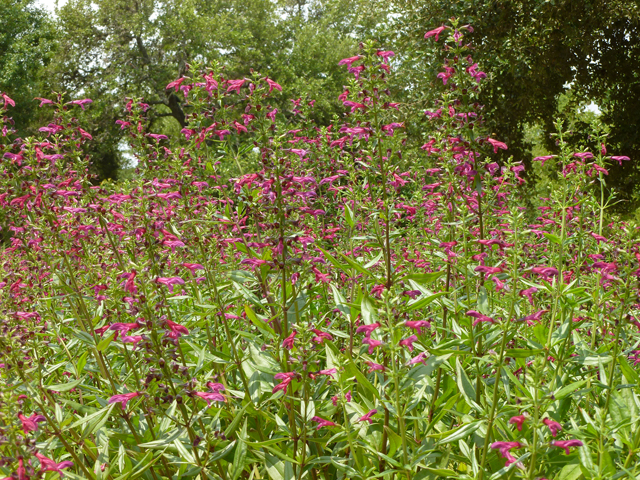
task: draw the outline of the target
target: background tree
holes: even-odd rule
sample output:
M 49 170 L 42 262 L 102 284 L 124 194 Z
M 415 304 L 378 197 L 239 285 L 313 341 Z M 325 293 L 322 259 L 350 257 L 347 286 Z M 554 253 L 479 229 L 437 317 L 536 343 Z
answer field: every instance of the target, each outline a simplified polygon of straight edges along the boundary
M 620 190 L 623 198 L 637 207 L 640 175 L 637 161 L 640 157 L 640 137 L 637 129 L 640 118 L 640 87 L 636 65 L 640 47 L 640 12 L 637 3 L 623 0 L 598 0 L 579 2 L 564 0 L 550 2 L 543 0 L 483 0 L 475 2 L 435 0 L 416 2 L 412 0 L 393 0 L 395 14 L 386 32 L 396 48 L 405 53 L 402 63 L 403 77 L 398 87 L 417 114 L 433 104 L 429 86 L 417 90 L 413 85 L 425 85 L 424 78 L 432 79 L 438 66 L 426 61 L 436 55 L 437 44 L 424 41 L 421 34 L 444 23 L 452 16 L 472 25 L 475 31 L 473 39 L 478 51 L 473 57 L 484 66 L 490 77 L 482 96 L 490 126 L 497 136 L 508 143 L 509 149 L 503 156 L 511 155 L 529 164 L 535 145 L 527 129 L 539 128 L 541 134 L 535 137 L 547 151 L 555 153 L 557 149 L 549 135 L 554 131 L 553 121 L 559 114 L 558 104 L 571 86 L 572 108 L 564 108 L 573 118 L 585 105 L 595 102 L 602 111 L 601 121 L 611 129 L 609 150 L 629 156 L 637 160 L 613 167 L 607 179 L 610 185 Z M 578 134 L 572 139 L 576 147 L 588 141 L 586 122 L 573 122 Z M 629 211 L 632 206 L 627 202 L 622 208 Z
M 358 38 L 375 25 L 378 14 L 374 9 L 365 8 L 365 1 L 321 0 L 279 3 L 268 0 L 71 0 L 58 10 L 60 33 L 60 53 L 50 71 L 60 89 L 94 98 L 92 134 L 99 136 L 101 152 L 93 152 L 101 177 L 113 177 L 122 161 L 120 130 L 114 123 L 122 113 L 125 97 L 143 97 L 152 107 L 150 114 L 151 130 L 177 135 L 186 124 L 181 93 L 165 89 L 168 83 L 186 73 L 188 62 L 208 63 L 215 60 L 226 66 L 229 75 L 238 78 L 250 75 L 252 69 L 285 85 L 278 109 L 282 112 L 291 112 L 290 99 L 305 96 L 318 100 L 314 111 L 315 119 L 326 125 L 334 114 L 342 111 L 338 97 L 347 81 L 347 73 L 337 65 L 339 60 L 353 53 Z
M 3 0 L 0 4 L 0 91 L 6 92 L 16 103 L 18 108 L 11 111 L 18 134 L 22 136 L 32 131 L 33 124 L 40 126 L 36 120 L 39 114 L 37 103 L 32 99 L 47 90 L 46 77 L 43 73 L 44 68 L 48 65 L 55 51 L 55 27 L 45 12 L 35 6 L 33 0 Z

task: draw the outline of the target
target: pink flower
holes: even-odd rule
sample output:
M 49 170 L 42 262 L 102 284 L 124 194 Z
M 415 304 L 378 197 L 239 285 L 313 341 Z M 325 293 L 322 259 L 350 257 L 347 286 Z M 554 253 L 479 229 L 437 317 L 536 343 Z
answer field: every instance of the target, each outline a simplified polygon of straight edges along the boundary
M 282 380 L 280 384 L 276 385 L 271 392 L 274 394 L 278 391 L 282 391 L 286 395 L 288 386 L 295 377 L 297 375 L 296 372 L 283 372 L 275 375 L 274 378 L 278 380 Z
M 401 346 L 407 346 L 407 347 L 411 353 L 414 350 L 413 343 L 418 340 L 417 336 L 415 335 L 411 335 L 411 336 L 407 338 L 400 341 L 399 344 Z
M 392 51 L 386 51 L 378 50 L 376 53 L 376 55 L 381 57 L 385 63 L 388 63 L 388 59 L 396 54 Z
M 75 100 L 68 103 L 81 106 L 82 110 L 84 110 L 85 105 L 91 104 L 93 100 L 89 99 L 82 99 L 80 100 Z
M 19 413 L 18 416 L 22 423 L 23 432 L 27 433 L 31 431 L 37 431 L 37 423 L 40 422 L 46 421 L 45 417 L 41 415 L 34 413 L 29 417 L 25 417 L 22 413 Z
M 62 469 L 68 468 L 74 466 L 73 462 L 69 461 L 65 461 L 58 463 L 44 456 L 39 453 L 34 454 L 38 459 L 40 461 L 40 465 L 43 472 L 50 471 L 59 473 L 61 477 L 63 476 Z
M 271 94 L 274 89 L 278 90 L 278 91 L 282 92 L 282 86 L 267 77 L 267 78 L 264 79 L 267 83 L 269 86 L 269 94 Z
M 338 65 L 346 65 L 350 66 L 355 62 L 361 59 L 363 57 L 359 56 L 355 56 L 353 57 L 345 58 L 338 62 Z
M 543 421 L 544 424 L 548 426 L 551 432 L 553 437 L 556 437 L 557 433 L 557 432 L 562 430 L 562 426 L 559 423 L 548 418 L 545 418 Z
M 182 334 L 188 335 L 189 333 L 187 328 L 172 321 L 168 319 L 165 321 L 171 332 L 167 335 L 171 338 L 180 338 Z
M 507 143 L 500 142 L 491 138 L 488 138 L 487 141 L 493 146 L 494 150 L 494 154 L 497 153 L 498 149 L 500 149 L 507 150 L 508 148 L 506 144 Z
M 181 84 L 185 79 L 186 78 L 182 77 L 169 83 L 166 87 L 166 89 L 169 89 L 174 88 L 176 92 L 178 91 Z
M 426 33 L 424 37 L 426 39 L 434 36 L 436 41 L 439 41 L 439 35 L 448 27 L 444 26 L 442 26 L 427 32 Z
M 318 423 L 317 428 L 317 430 L 321 429 L 322 427 L 337 426 L 336 424 L 328 420 L 322 419 L 321 417 L 315 416 L 314 415 L 311 420 Z
M 590 152 L 583 152 L 579 153 L 574 153 L 573 156 L 577 157 L 584 161 L 584 160 L 591 159 L 593 158 L 593 154 Z
M 532 295 L 538 291 L 539 290 L 535 287 L 530 287 L 530 288 L 522 290 L 519 292 L 520 296 L 524 296 L 527 297 L 531 305 L 533 305 L 533 299 Z
M 516 424 L 517 426 L 518 431 L 522 431 L 523 424 L 526 419 L 527 418 L 523 415 L 519 415 L 519 416 L 510 417 L 509 424 Z
M 579 447 L 584 445 L 582 441 L 575 439 L 571 439 L 573 440 L 557 441 L 553 441 L 551 444 L 554 446 L 564 449 L 566 454 L 569 455 L 570 453 L 570 447 Z
M 466 315 L 476 319 L 471 326 L 475 327 L 478 323 L 483 322 L 491 323 L 492 325 L 496 321 L 492 318 L 482 314 L 476 311 L 471 310 L 466 313 Z
M 380 327 L 380 324 L 381 323 L 377 322 L 369 325 L 363 325 L 359 326 L 356 330 L 356 333 L 363 333 L 364 331 L 366 339 L 367 338 L 371 338 L 370 337 L 373 331 Z
M 174 285 L 184 285 L 184 282 L 185 283 L 183 279 L 179 277 L 160 277 L 156 279 L 157 283 L 165 285 L 169 288 L 169 292 L 173 294 L 173 289 Z
M 431 328 L 431 326 L 430 322 L 424 320 L 421 320 L 417 321 L 406 321 L 405 324 L 406 327 L 414 329 L 419 336 L 421 333 L 421 329 L 424 328 Z
M 333 376 L 337 371 L 337 369 L 335 368 L 330 368 L 332 369 L 327 369 L 321 370 L 316 373 L 316 375 L 322 375 L 329 376 L 333 377 Z
M 494 442 L 491 446 L 492 449 L 498 449 L 500 453 L 503 458 L 507 459 L 505 466 L 507 466 L 515 462 L 516 460 L 511 453 L 508 451 L 515 448 L 521 448 L 521 444 L 518 442 Z
M 135 278 L 137 274 L 136 270 L 132 270 L 132 272 L 128 274 L 126 282 L 124 284 L 124 289 L 127 291 L 132 294 L 136 294 L 137 293 L 137 289 L 134 282 Z
M 211 390 L 212 392 L 216 393 L 220 393 L 220 391 L 225 391 L 226 389 L 224 385 L 220 383 L 208 382 L 207 385 Z
M 131 392 L 133 393 L 122 394 L 118 394 L 113 396 L 108 399 L 108 404 L 120 402 L 123 410 L 126 408 L 126 405 L 128 401 L 138 396 L 140 396 L 140 392 Z
M 51 100 L 44 98 L 40 97 L 36 97 L 33 99 L 38 100 L 42 101 L 41 102 L 39 106 L 39 107 L 43 107 L 46 104 L 53 104 L 55 103 Z
M 426 366 L 426 352 L 422 352 L 410 360 L 408 364 L 410 365 L 414 365 L 418 363 L 422 363 Z
M 241 79 L 239 80 L 228 80 L 227 83 L 228 87 L 226 91 L 226 93 L 228 93 L 234 90 L 236 90 L 237 94 L 240 94 L 240 90 L 243 85 L 245 81 L 245 79 Z
M 193 394 L 201 398 L 206 401 L 209 406 L 212 402 L 226 402 L 226 398 L 221 394 L 217 392 L 196 392 Z
M 358 422 L 368 422 L 369 424 L 373 424 L 372 423 L 371 417 L 375 414 L 378 412 L 377 411 L 376 409 L 373 409 L 369 411 L 369 412 L 358 419 Z
M 383 344 L 382 342 L 378 340 L 372 339 L 369 337 L 364 339 L 362 343 L 368 345 L 369 345 L 368 351 L 369 355 L 373 354 L 374 349 L 382 345 Z
M 283 348 L 289 349 L 293 348 L 294 344 L 294 341 L 297 334 L 297 331 L 294 329 L 290 335 L 286 338 L 285 339 L 282 344 Z
M 270 119 L 273 122 L 275 122 L 275 117 L 278 112 L 278 110 L 279 109 L 275 108 L 273 110 L 266 114 L 266 118 Z
M 182 266 L 186 268 L 190 271 L 192 275 L 195 275 L 196 271 L 200 270 L 204 270 L 204 269 L 203 265 L 199 264 L 191 263 L 183 263 Z
M 323 332 L 317 329 L 312 329 L 311 331 L 317 335 L 312 338 L 312 340 L 316 343 L 321 344 L 323 343 L 325 339 L 330 341 L 334 339 L 333 338 L 332 335 L 326 332 Z
M 375 363 L 371 361 L 366 361 L 366 363 L 369 367 L 368 373 L 370 373 L 376 371 L 380 371 L 384 372 L 386 370 L 384 366 L 380 364 Z
M 612 159 L 610 160 L 616 161 L 620 164 L 618 165 L 622 165 L 622 161 L 630 161 L 630 158 L 627 156 L 613 156 L 609 158 Z
M 2 92 L 1 96 L 4 101 L 4 108 L 7 108 L 8 105 L 15 107 L 15 101 L 10 98 L 7 94 L 3 93 Z

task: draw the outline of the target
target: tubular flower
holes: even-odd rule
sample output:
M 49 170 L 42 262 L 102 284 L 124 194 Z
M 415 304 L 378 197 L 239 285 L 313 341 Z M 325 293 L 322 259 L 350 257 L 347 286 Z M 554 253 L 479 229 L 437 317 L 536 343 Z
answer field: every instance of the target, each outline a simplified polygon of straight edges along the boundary
M 23 430 L 26 433 L 37 430 L 37 423 L 40 422 L 46 421 L 45 416 L 34 413 L 29 417 L 25 417 L 22 413 L 18 413 L 18 417 L 21 421 Z
M 116 403 L 120 403 L 123 410 L 125 409 L 128 401 L 136 397 L 141 395 L 140 392 L 131 392 L 133 393 L 122 394 L 118 394 L 113 396 L 108 399 L 108 404 Z
M 583 446 L 583 442 L 580 442 L 582 441 L 575 439 L 571 439 L 573 440 L 557 441 L 553 441 L 551 445 L 564 449 L 566 454 L 569 455 L 570 453 L 570 447 L 578 447 Z
M 562 430 L 562 426 L 559 423 L 548 418 L 545 418 L 543 421 L 544 424 L 548 426 L 551 432 L 553 437 L 556 437 L 557 433 L 557 432 Z
M 411 353 L 414 350 L 413 343 L 418 340 L 417 336 L 415 335 L 411 335 L 411 336 L 407 338 L 400 341 L 399 344 L 401 346 L 406 346 L 409 350 Z
M 370 338 L 370 337 L 374 330 L 376 330 L 379 326 L 380 328 L 380 324 L 381 323 L 377 322 L 369 325 L 362 325 L 360 326 L 356 329 L 356 333 L 364 333 L 366 338 Z
M 313 416 L 311 420 L 318 423 L 317 428 L 317 430 L 321 429 L 322 427 L 337 426 L 336 424 L 330 421 L 317 416 Z
M 196 392 L 193 394 L 201 398 L 207 402 L 207 405 L 210 405 L 212 401 L 213 402 L 226 402 L 226 398 L 221 394 L 217 392 Z
M 375 414 L 378 412 L 377 411 L 376 409 L 373 409 L 369 411 L 369 412 L 358 419 L 358 422 L 368 422 L 369 424 L 373 424 L 372 423 L 371 417 Z
M 425 33 L 424 38 L 426 39 L 434 36 L 436 41 L 439 41 L 439 35 L 448 27 L 444 26 L 442 26 Z
M 58 463 L 44 456 L 39 453 L 34 454 L 40 462 L 41 468 L 43 472 L 49 471 L 58 472 L 62 478 L 63 474 L 61 470 L 73 466 L 73 462 L 69 461 L 65 461 Z
M 494 442 L 491 446 L 492 449 L 498 449 L 502 457 L 506 459 L 505 467 L 509 465 L 516 462 L 516 458 L 510 453 L 510 450 L 516 448 L 521 448 L 521 444 L 518 442 Z
M 293 379 L 297 374 L 294 372 L 285 372 L 279 373 L 273 377 L 278 380 L 282 380 L 281 383 L 275 386 L 271 392 L 275 394 L 278 391 L 282 391 L 285 395 L 287 392 L 287 388 Z
M 295 338 L 298 332 L 294 329 L 290 335 L 286 338 L 285 339 L 282 344 L 283 348 L 289 349 L 293 348 L 294 344 Z
M 508 148 L 506 144 L 506 143 L 490 138 L 486 140 L 493 146 L 494 150 L 494 154 L 497 153 L 498 149 L 500 149 L 507 150 Z
M 514 416 L 510 418 L 509 423 L 510 424 L 515 424 L 517 427 L 518 431 L 522 431 L 523 423 L 524 423 L 526 419 L 525 415 L 520 415 L 518 416 Z

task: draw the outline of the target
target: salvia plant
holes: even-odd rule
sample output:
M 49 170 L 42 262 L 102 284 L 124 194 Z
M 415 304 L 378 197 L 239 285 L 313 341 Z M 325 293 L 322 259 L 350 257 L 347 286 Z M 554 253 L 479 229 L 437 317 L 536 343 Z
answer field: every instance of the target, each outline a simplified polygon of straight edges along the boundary
M 558 155 L 535 159 L 558 174 L 550 194 L 533 212 L 524 207 L 524 167 L 513 159 L 497 163 L 494 154 L 509 147 L 486 131 L 479 91 L 487 76 L 474 61 L 468 39 L 473 28 L 453 22 L 426 33 L 426 42 L 445 42 L 440 101 L 425 113 L 425 140 L 420 155 L 405 156 L 403 105 L 395 102 L 387 86 L 395 55 L 366 42 L 357 55 L 340 62 L 354 77 L 341 96 L 346 114 L 325 128 L 306 121 L 313 100 L 294 99 L 288 117 L 269 104 L 282 87 L 273 79 L 255 73 L 251 78 L 228 79 L 219 65 L 195 65 L 167 87 L 184 96 L 189 112 L 181 143 L 147 131 L 146 106 L 142 99 L 128 99 L 122 126 L 138 162 L 136 179 L 118 184 L 92 185 L 85 145 L 92 140 L 78 119 L 91 100 L 39 99 L 54 115 L 36 138 L 14 138 L 9 114 L 14 102 L 3 93 L 1 220 L 11 238 L 0 254 L 0 473 L 8 479 L 69 477 L 101 480 L 194 478 L 231 480 L 242 479 L 614 479 L 640 476 L 640 406 L 638 290 L 640 243 L 636 226 L 610 219 L 605 184 L 608 164 L 629 158 L 607 154 L 605 135 L 598 134 L 599 152 L 572 151 L 561 123 L 557 130 Z M 240 159 L 256 158 L 256 170 L 245 174 Z M 229 179 L 224 164 L 236 161 L 240 175 Z

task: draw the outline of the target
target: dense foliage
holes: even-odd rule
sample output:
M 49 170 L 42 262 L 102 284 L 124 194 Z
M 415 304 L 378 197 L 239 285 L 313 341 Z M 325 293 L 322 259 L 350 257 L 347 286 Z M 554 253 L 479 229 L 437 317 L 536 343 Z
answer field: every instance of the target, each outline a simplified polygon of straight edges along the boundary
M 486 78 L 467 45 L 470 27 L 455 23 L 427 32 L 424 42 L 445 44 L 446 59 L 439 67 L 440 99 L 425 113 L 430 126 L 419 156 L 406 159 L 405 105 L 396 102 L 387 86 L 394 69 L 394 53 L 365 42 L 356 55 L 337 62 L 351 77 L 339 99 L 347 111 L 341 120 L 322 128 L 312 121 L 314 101 L 294 100 L 294 117 L 284 120 L 278 99 L 284 89 L 272 76 L 228 77 L 216 63 L 185 66 L 183 75 L 165 86 L 185 103 L 184 147 L 173 148 L 166 135 L 147 131 L 151 107 L 139 98 L 126 102 L 127 117 L 118 121 L 137 157 L 138 175 L 129 182 L 92 186 L 86 149 L 93 136 L 82 127 L 83 110 L 91 111 L 91 100 L 41 99 L 41 106 L 56 112 L 38 136 L 12 140 L 8 115 L 15 102 L 3 93 L 2 188 L 0 210 L 12 233 L 11 246 L 0 253 L 0 386 L 0 471 L 5 477 L 22 479 L 64 476 L 89 479 L 166 478 L 255 479 L 474 478 L 578 479 L 635 478 L 639 473 L 638 284 L 640 245 L 636 226 L 608 219 L 603 177 L 610 165 L 626 162 L 628 157 L 607 154 L 606 135 L 597 138 L 597 151 L 574 150 L 566 141 L 562 124 L 557 124 L 558 155 L 537 158 L 544 168 L 559 173 L 550 195 L 534 213 L 523 206 L 523 165 L 512 160 L 496 162 L 493 156 L 510 147 L 486 131 L 480 88 Z M 251 144 L 259 168 L 231 179 L 225 176 L 238 137 Z

